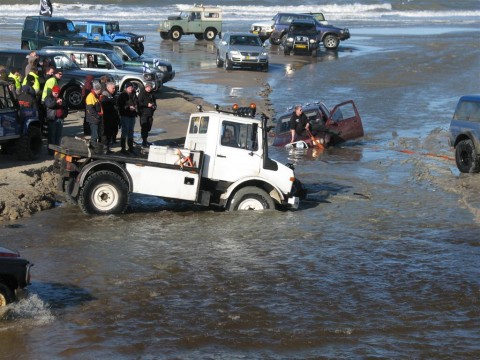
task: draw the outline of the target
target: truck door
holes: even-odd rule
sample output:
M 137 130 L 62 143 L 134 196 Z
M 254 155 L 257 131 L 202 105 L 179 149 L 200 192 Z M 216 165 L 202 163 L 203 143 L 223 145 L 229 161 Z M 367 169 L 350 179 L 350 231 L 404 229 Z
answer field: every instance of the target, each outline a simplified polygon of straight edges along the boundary
M 221 126 L 220 133 L 217 140 L 216 152 L 213 161 L 209 166 L 213 166 L 212 179 L 233 182 L 245 177 L 254 176 L 258 176 L 262 163 L 262 150 L 259 141 L 258 128 L 258 124 L 251 124 L 234 122 L 230 120 L 223 120 Z

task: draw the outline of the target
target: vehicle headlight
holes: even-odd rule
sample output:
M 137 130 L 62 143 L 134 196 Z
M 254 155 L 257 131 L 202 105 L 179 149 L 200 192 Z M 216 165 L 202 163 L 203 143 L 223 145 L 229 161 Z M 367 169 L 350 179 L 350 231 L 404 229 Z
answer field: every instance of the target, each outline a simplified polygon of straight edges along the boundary
M 67 46 L 71 45 L 70 44 L 69 40 L 64 40 L 63 43 L 63 45 Z
M 287 42 L 293 42 L 294 40 L 294 38 L 293 37 L 289 37 L 288 39 L 287 37 Z
M 146 81 L 150 81 L 154 79 L 154 74 L 150 73 L 146 73 L 144 74 L 144 78 Z
M 233 51 L 230 51 L 230 55 L 235 55 L 236 56 L 240 55 L 240 52 L 235 50 L 231 50 Z
M 261 53 L 261 56 L 268 56 L 268 52 L 265 51 Z
M 308 41 L 312 44 L 316 42 L 316 40 L 315 39 L 311 39 Z

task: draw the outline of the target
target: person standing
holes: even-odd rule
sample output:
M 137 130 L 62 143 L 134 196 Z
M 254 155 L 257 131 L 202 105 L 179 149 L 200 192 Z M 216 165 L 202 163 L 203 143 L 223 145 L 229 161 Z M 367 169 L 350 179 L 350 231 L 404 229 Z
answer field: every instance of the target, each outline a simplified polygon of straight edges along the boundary
M 296 105 L 293 113 L 290 120 L 291 142 L 294 142 L 297 135 L 299 136 L 303 135 L 309 128 L 309 124 L 307 116 L 303 112 L 302 105 Z
M 51 93 L 45 98 L 46 116 L 48 127 L 48 143 L 51 144 L 59 145 L 62 136 L 64 119 L 65 119 L 68 113 L 67 107 L 63 104 L 63 100 L 59 97 L 60 91 L 60 87 L 56 84 L 52 89 Z M 54 151 L 49 149 L 49 154 L 53 156 Z
M 17 68 L 16 68 L 9 72 L 8 78 L 12 80 L 14 82 L 15 86 L 15 90 L 17 94 L 19 94 L 21 89 L 22 75 L 21 77 L 20 70 Z
M 106 89 L 101 93 L 100 99 L 103 110 L 104 136 L 104 140 L 101 141 L 107 145 L 107 154 L 111 154 L 110 148 L 117 134 L 120 121 L 115 101 L 114 95 L 116 91 L 116 87 L 115 82 L 110 81 L 106 83 Z
M 140 120 L 141 130 L 142 143 L 142 147 L 146 148 L 150 146 L 150 144 L 147 140 L 150 129 L 151 131 L 153 120 L 153 115 L 157 107 L 155 97 L 152 91 L 153 87 L 152 82 L 147 82 L 144 89 L 141 90 L 138 97 L 138 111 Z
M 135 119 L 137 115 L 137 99 L 136 95 L 135 90 L 131 82 L 127 82 L 124 87 L 124 91 L 118 96 L 117 104 L 120 116 L 121 122 L 121 153 L 125 155 L 131 154 L 135 154 L 133 138 L 135 122 Z M 128 153 L 126 147 L 126 142 L 128 138 Z
M 83 131 L 85 136 L 91 135 L 89 123 L 87 121 L 87 116 L 85 103 L 87 95 L 92 91 L 94 76 L 90 74 L 86 75 L 85 82 L 83 86 L 82 87 L 82 102 L 84 106 L 85 112 L 84 111 Z
M 43 103 L 46 97 L 51 91 L 54 86 L 58 85 L 58 84 L 61 79 L 63 75 L 63 73 L 61 69 L 55 69 L 54 71 L 54 75 L 50 77 L 47 79 L 43 88 L 42 97 L 42 101 Z
M 91 92 L 87 95 L 86 100 L 86 120 L 90 126 L 91 135 L 90 142 L 96 150 L 97 148 L 95 143 L 103 136 L 103 112 L 102 105 L 100 101 L 99 97 L 101 93 L 101 86 L 98 81 L 94 81 L 93 83 Z

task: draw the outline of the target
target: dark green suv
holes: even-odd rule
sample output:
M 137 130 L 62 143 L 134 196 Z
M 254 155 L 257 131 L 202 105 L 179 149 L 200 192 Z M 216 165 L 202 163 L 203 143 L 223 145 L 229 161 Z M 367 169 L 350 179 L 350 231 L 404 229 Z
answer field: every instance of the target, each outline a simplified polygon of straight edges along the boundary
M 21 36 L 21 48 L 34 50 L 53 45 L 67 46 L 77 42 L 85 42 L 86 39 L 78 34 L 72 21 L 62 17 L 31 16 L 27 16 L 25 19 Z

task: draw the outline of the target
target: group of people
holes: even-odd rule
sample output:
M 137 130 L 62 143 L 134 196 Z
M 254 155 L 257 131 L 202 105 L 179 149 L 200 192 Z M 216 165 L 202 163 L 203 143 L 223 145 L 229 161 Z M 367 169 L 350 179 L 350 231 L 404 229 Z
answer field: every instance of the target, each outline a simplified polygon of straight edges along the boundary
M 148 81 L 143 88 L 137 97 L 135 88 L 131 82 L 124 83 L 124 89 L 116 100 L 115 98 L 116 88 L 115 82 L 107 81 L 104 88 L 99 81 L 91 81 L 91 90 L 86 94 L 85 103 L 85 119 L 90 131 L 90 144 L 96 149 L 99 142 L 104 145 L 102 151 L 106 154 L 112 154 L 111 147 L 115 142 L 119 129 L 121 130 L 121 135 L 120 142 L 122 154 L 127 155 L 135 154 L 134 139 L 134 129 L 136 121 L 136 117 L 139 116 L 141 128 L 142 147 L 147 148 L 151 145 L 147 140 L 153 123 L 153 115 L 157 107 L 156 101 L 153 91 L 153 84 Z M 88 86 L 88 80 L 85 85 Z
M 22 74 L 21 69 L 17 68 L 12 69 L 9 73 L 0 70 L 2 79 L 9 82 L 11 92 L 21 109 L 26 108 L 35 109 L 48 130 L 48 143 L 58 145 L 62 135 L 63 121 L 68 114 L 68 108 L 63 102 L 60 96 L 60 88 L 58 85 L 63 75 L 62 69 L 57 69 L 47 61 L 39 62 L 39 57 L 35 51 L 31 51 L 27 56 L 25 60 L 25 69 Z M 50 155 L 54 152 L 49 150 Z

